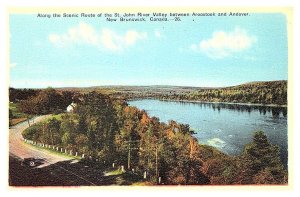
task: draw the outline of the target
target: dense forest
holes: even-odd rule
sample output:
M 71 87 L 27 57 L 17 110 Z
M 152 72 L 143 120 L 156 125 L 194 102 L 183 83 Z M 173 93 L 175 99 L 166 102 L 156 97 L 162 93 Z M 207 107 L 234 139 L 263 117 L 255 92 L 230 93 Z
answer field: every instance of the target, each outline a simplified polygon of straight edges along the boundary
M 22 111 L 23 112 L 30 115 L 41 114 L 55 113 L 59 113 L 65 111 L 66 107 L 73 101 L 74 97 L 74 93 L 67 91 L 59 92 L 52 88 L 46 88 L 48 89 L 40 90 L 29 90 L 31 89 L 15 90 L 11 89 L 12 95 L 10 98 L 13 101 L 18 101 L 19 104 Z M 18 94 L 13 94 L 16 93 Z
M 9 108 L 9 126 L 12 126 L 20 122 L 27 120 L 33 116 L 41 114 L 58 113 L 64 112 L 67 106 L 73 101 L 77 101 L 77 94 L 73 92 L 67 91 L 57 91 L 53 88 L 49 88 L 40 90 L 36 89 L 21 89 L 9 88 L 9 97 L 10 101 Z
M 120 88 L 115 88 L 115 95 L 123 96 L 128 99 L 149 98 L 156 98 L 164 100 L 178 100 L 191 101 L 214 102 L 222 102 L 243 103 L 264 104 L 283 105 L 287 105 L 287 81 L 268 81 L 266 82 L 256 82 L 248 83 L 236 86 L 221 88 L 207 88 L 185 87 L 144 87 L 144 89 L 134 87 Z
M 26 100 L 30 97 L 33 97 L 37 95 L 40 91 L 41 90 L 35 89 L 23 89 L 9 88 L 9 101 L 12 102 L 17 102 L 22 100 Z
M 219 151 L 216 148 L 204 145 L 193 136 L 193 132 L 188 125 L 170 121 L 166 123 L 160 122 L 158 118 L 149 116 L 145 111 L 129 106 L 124 99 L 93 92 L 77 97 L 77 105 L 73 113 L 64 113 L 53 117 L 44 122 L 32 126 L 23 132 L 24 138 L 47 144 L 60 146 L 84 154 L 91 156 L 107 163 L 114 163 L 126 166 L 127 170 L 135 169 L 136 173 L 141 175 L 147 171 L 147 180 L 153 184 L 158 184 L 158 177 L 161 177 L 161 183 L 170 185 L 179 184 L 223 184 L 287 184 L 287 173 L 280 160 L 278 147 L 270 144 L 265 134 L 261 131 L 255 131 L 253 141 L 245 146 L 244 151 L 238 156 L 230 156 Z M 72 98 L 50 89 L 22 102 L 24 106 L 36 105 L 32 113 L 39 114 L 44 114 L 62 110 L 67 104 L 67 100 L 63 101 L 60 97 Z
M 182 95 L 171 95 L 170 97 L 166 97 L 162 96 L 162 99 L 170 99 L 189 100 L 193 100 L 215 102 L 222 102 L 245 103 L 270 104 L 283 105 L 287 105 L 287 85 L 286 81 L 272 81 L 274 82 L 269 82 L 251 83 L 232 87 L 216 89 L 205 89 L 197 91 Z

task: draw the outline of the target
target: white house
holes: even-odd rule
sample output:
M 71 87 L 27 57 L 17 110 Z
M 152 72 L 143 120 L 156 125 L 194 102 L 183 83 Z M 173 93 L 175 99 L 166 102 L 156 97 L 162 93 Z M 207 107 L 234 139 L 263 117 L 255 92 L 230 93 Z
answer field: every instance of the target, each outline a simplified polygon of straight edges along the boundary
M 72 113 L 73 112 L 75 107 L 76 107 L 76 104 L 72 102 L 67 108 L 67 112 Z

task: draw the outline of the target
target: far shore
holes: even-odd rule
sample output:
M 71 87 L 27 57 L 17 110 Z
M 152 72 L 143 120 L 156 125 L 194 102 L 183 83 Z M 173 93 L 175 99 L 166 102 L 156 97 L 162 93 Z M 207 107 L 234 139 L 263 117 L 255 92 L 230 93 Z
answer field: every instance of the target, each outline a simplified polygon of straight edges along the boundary
M 225 102 L 213 102 L 193 100 L 187 100 L 169 99 L 163 99 L 151 97 L 147 97 L 149 98 L 144 98 L 128 99 L 128 101 L 140 100 L 145 99 L 153 99 L 162 101 L 173 102 L 177 102 L 194 103 L 198 103 L 215 104 L 223 104 L 236 105 L 251 106 L 255 106 L 272 107 L 283 107 L 287 108 L 287 105 L 268 104 L 252 103 L 243 103 Z

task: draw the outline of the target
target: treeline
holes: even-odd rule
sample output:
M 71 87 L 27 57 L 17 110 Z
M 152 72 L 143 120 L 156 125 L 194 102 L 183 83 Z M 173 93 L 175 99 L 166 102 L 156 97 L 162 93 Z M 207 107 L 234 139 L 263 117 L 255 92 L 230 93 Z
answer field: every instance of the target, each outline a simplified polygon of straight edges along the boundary
M 9 88 L 9 101 L 12 102 L 18 102 L 23 100 L 27 100 L 29 98 L 37 95 L 40 91 L 39 89 L 21 89 Z
M 222 102 L 243 103 L 266 104 L 287 105 L 287 81 L 271 81 L 267 82 L 255 82 L 232 87 L 222 88 L 199 88 L 199 90 L 192 89 L 189 91 L 182 92 L 174 91 L 170 91 L 163 93 L 159 92 L 159 93 L 150 91 L 144 92 L 129 92 L 115 93 L 117 94 L 124 95 L 127 99 L 148 98 L 154 98 L 168 100 L 181 100 L 192 101 L 215 102 Z
M 51 88 L 41 90 L 37 91 L 33 94 L 31 96 L 27 95 L 23 97 L 18 96 L 18 101 L 20 109 L 25 113 L 31 115 L 43 114 L 56 113 L 60 113 L 66 110 L 67 106 L 72 103 L 73 99 L 74 93 L 66 91 L 61 92 L 57 92 L 55 89 Z M 26 92 L 26 90 L 15 90 L 18 92 L 22 92 L 22 91 Z
M 192 100 L 197 100 L 215 102 L 223 102 L 246 103 L 270 104 L 284 105 L 288 104 L 287 103 L 287 81 L 275 81 L 273 82 L 264 82 L 248 84 L 237 86 L 226 88 L 201 90 L 184 95 L 181 99 Z
M 134 168 L 136 173 L 142 174 L 147 171 L 148 180 L 154 184 L 158 183 L 158 177 L 161 177 L 162 184 L 283 184 L 287 183 L 287 173 L 280 160 L 278 147 L 271 145 L 263 132 L 256 132 L 253 139 L 253 142 L 245 146 L 243 153 L 239 156 L 234 157 L 225 154 L 212 147 L 199 144 L 198 140 L 192 135 L 193 131 L 185 124 L 180 124 L 174 121 L 167 123 L 161 123 L 157 117 L 149 117 L 145 111 L 130 106 L 123 100 L 92 92 L 83 96 L 78 102 L 74 113 L 65 114 L 60 118 L 52 118 L 43 123 L 28 128 L 23 134 L 24 138 L 40 142 L 64 147 L 71 150 L 91 156 L 107 163 L 115 163 L 126 166 L 128 170 Z

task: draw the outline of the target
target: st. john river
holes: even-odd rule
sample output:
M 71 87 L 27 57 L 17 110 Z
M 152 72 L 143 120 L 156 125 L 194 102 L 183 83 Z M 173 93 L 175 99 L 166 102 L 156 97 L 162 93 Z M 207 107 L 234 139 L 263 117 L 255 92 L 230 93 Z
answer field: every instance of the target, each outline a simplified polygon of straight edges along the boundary
M 238 155 L 243 151 L 244 145 L 252 141 L 254 131 L 261 130 L 265 132 L 271 144 L 276 145 L 280 148 L 282 163 L 287 167 L 288 153 L 287 116 L 287 108 L 283 107 L 276 107 L 248 105 L 217 103 L 196 103 L 186 102 L 164 101 L 153 99 L 144 99 L 140 100 L 129 101 L 129 105 L 134 106 L 140 109 L 144 109 L 150 116 L 156 116 L 163 122 L 167 122 L 170 120 L 174 120 L 180 123 L 189 124 L 191 129 L 197 133 L 195 135 L 200 143 L 213 146 L 226 153 L 232 155 Z

